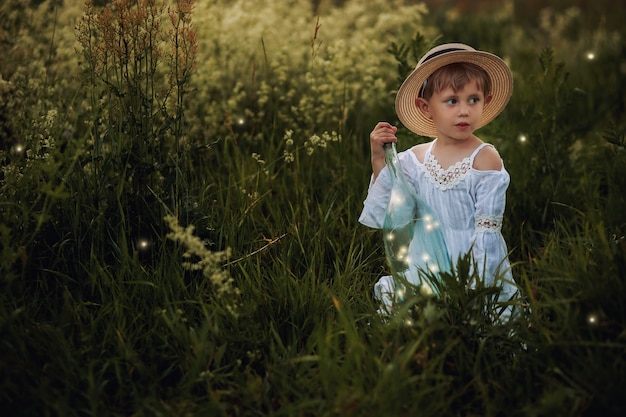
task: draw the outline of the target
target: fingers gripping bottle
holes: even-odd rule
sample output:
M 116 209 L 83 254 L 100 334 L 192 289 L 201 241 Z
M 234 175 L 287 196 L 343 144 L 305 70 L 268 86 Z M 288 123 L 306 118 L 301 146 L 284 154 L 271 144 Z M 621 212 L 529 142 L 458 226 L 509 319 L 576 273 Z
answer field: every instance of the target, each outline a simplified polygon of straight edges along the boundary
M 431 208 L 420 198 L 412 187 L 406 182 L 396 150 L 395 143 L 388 143 L 384 145 L 386 162 L 391 178 L 392 183 L 390 200 L 387 208 L 383 225 L 383 237 L 386 256 L 394 278 L 396 291 L 395 295 L 396 301 L 402 301 L 404 290 L 403 280 L 418 287 L 426 294 L 438 294 L 437 287 L 431 284 L 432 280 L 425 277 L 436 277 L 438 273 L 450 270 L 450 260 L 440 223 Z

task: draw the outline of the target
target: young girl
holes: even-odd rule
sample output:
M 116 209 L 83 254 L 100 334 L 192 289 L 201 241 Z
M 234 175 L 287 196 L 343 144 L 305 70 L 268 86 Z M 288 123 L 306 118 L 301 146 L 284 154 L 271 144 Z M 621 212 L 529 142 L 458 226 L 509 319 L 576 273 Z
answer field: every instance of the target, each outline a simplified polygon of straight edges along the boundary
M 415 134 L 436 138 L 430 142 L 418 145 L 398 155 L 405 177 L 418 195 L 433 209 L 439 219 L 450 258 L 453 262 L 470 251 L 486 283 L 501 285 L 500 300 L 507 301 L 515 292 L 505 242 L 501 233 L 506 191 L 509 183 L 509 176 L 497 151 L 492 145 L 482 142 L 473 132 L 491 121 L 504 109 L 511 95 L 513 83 L 510 69 L 500 58 L 492 54 L 476 50 L 464 44 L 454 43 L 438 46 L 427 52 L 399 89 L 396 99 L 396 111 L 401 122 Z M 372 228 L 382 228 L 391 189 L 390 173 L 385 166 L 384 144 L 398 141 L 395 135 L 397 128 L 386 122 L 379 122 L 370 134 L 372 174 L 367 197 L 359 221 Z M 384 276 L 375 285 L 376 296 L 388 307 L 392 304 L 395 285 L 392 276 Z M 494 282 L 496 276 L 503 277 L 502 281 Z

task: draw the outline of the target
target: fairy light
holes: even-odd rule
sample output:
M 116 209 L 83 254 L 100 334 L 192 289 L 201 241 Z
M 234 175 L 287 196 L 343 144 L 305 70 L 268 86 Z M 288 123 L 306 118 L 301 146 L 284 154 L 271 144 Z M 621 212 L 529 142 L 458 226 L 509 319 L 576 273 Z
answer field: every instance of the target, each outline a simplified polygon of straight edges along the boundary
M 587 322 L 591 325 L 596 325 L 598 321 L 598 319 L 597 315 L 593 314 L 590 314 L 587 318 Z
M 391 199 L 394 204 L 403 205 L 405 200 L 401 193 L 395 192 L 393 192 L 391 196 Z
M 22 153 L 24 151 L 24 147 L 20 144 L 16 144 L 14 147 L 14 152 L 17 153 Z
M 393 241 L 395 237 L 393 232 L 389 232 L 386 236 L 386 240 L 389 241 Z
M 425 215 L 423 219 L 425 224 L 425 228 L 427 232 L 432 232 L 435 227 L 435 222 L 432 216 L 430 215 Z
M 423 253 L 421 257 L 422 261 L 426 263 L 427 262 L 430 260 L 430 255 L 427 253 Z
M 525 134 L 521 133 L 518 136 L 518 141 L 523 144 L 525 144 L 527 142 L 528 138 L 529 137 Z
M 148 239 L 142 238 L 138 240 L 138 249 L 144 251 L 142 250 L 147 250 L 150 246 L 150 242 Z
M 586 53 L 586 59 L 590 61 L 594 60 L 596 57 L 595 53 L 592 51 L 590 51 Z

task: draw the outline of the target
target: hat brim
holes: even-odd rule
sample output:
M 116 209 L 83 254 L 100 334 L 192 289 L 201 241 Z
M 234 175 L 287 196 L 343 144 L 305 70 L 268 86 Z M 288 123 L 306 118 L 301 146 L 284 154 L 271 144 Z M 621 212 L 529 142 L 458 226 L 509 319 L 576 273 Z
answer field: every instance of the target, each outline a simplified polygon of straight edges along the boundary
M 511 71 L 504 61 L 498 56 L 484 51 L 468 50 L 459 51 L 457 50 L 439 55 L 419 65 L 407 78 L 403 83 L 397 93 L 395 105 L 397 115 L 405 127 L 419 135 L 430 137 L 437 137 L 437 130 L 432 120 L 425 116 L 415 103 L 425 80 L 438 69 L 448 64 L 465 62 L 475 64 L 484 69 L 488 74 L 492 82 L 491 100 L 485 105 L 481 119 L 477 128 L 482 127 L 497 117 L 506 106 L 511 96 L 513 88 L 513 80 Z

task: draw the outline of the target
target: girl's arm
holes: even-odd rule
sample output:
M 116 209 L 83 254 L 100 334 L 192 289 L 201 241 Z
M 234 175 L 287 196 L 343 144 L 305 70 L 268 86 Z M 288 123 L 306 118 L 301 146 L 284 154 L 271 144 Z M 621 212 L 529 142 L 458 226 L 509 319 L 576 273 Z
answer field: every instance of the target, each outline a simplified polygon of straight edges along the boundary
M 373 173 L 372 182 L 375 182 L 380 172 L 386 164 L 385 161 L 385 154 L 383 146 L 386 143 L 397 142 L 397 139 L 395 135 L 397 131 L 397 127 L 394 126 L 387 122 L 378 122 L 370 134 L 371 159 L 372 171 Z
M 501 233 L 501 229 L 506 201 L 506 193 L 509 183 L 509 174 L 504 170 L 496 171 L 492 170 L 479 172 L 475 174 L 476 183 L 474 196 L 475 200 L 475 230 L 472 251 L 480 272 L 489 281 L 493 281 L 494 277 L 508 268 L 508 251 L 507 246 Z
M 500 171 L 502 168 L 502 161 L 500 156 L 496 149 L 490 146 L 487 146 L 482 149 L 478 153 L 474 159 L 473 164 L 473 168 L 480 171 Z

